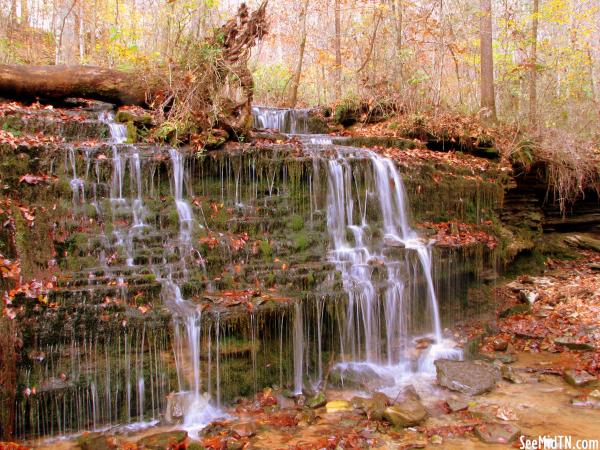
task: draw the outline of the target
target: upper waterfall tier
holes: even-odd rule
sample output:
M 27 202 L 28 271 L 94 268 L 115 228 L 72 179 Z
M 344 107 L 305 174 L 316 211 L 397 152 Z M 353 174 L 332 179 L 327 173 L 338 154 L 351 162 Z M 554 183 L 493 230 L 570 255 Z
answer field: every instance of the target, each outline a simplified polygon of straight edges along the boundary
M 254 121 L 254 128 L 261 129 L 270 129 L 289 134 L 317 134 L 323 132 L 323 126 L 314 120 L 310 109 L 290 109 L 258 106 L 252 108 L 252 112 Z

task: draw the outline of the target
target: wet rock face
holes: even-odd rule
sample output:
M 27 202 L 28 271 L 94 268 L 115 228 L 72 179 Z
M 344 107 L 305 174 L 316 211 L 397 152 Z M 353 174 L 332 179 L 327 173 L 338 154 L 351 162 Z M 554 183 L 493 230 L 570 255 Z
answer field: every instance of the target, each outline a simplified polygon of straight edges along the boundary
M 381 375 L 372 368 L 366 365 L 338 365 L 330 372 L 330 383 L 334 386 L 340 387 L 364 389 L 368 391 L 372 391 L 384 387 L 389 387 L 394 385 L 394 379 L 390 376 Z
M 490 364 L 478 362 L 446 360 L 442 359 L 434 362 L 437 372 L 437 380 L 440 385 L 454 391 L 462 392 L 468 395 L 479 395 L 492 390 L 499 377 L 498 370 Z
M 185 413 L 188 409 L 190 405 L 192 400 L 191 396 L 189 392 L 183 392 L 177 393 L 173 392 L 167 396 L 167 405 L 165 417 L 166 424 L 176 424 L 181 423 L 184 418 Z

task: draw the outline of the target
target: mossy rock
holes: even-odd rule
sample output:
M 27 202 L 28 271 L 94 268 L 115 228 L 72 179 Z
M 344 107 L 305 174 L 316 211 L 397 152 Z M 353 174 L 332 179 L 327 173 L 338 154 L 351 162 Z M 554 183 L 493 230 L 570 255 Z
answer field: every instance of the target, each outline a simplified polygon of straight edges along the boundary
M 360 113 L 360 109 L 358 105 L 354 102 L 350 101 L 345 101 L 339 105 L 335 108 L 334 121 L 335 123 L 346 127 L 355 124 L 358 120 Z
M 102 433 L 86 433 L 77 438 L 77 444 L 80 449 L 85 450 L 112 450 L 117 448 L 116 443 L 115 445 L 114 440 Z
M 188 436 L 188 432 L 181 430 L 177 430 L 175 431 L 159 433 L 142 438 L 137 444 L 140 449 L 149 450 L 166 450 L 182 448 Z
M 152 124 L 152 118 L 149 113 L 137 114 L 129 110 L 119 110 L 115 116 L 115 121 L 121 123 L 126 123 L 131 122 L 137 126 L 143 126 L 150 127 Z

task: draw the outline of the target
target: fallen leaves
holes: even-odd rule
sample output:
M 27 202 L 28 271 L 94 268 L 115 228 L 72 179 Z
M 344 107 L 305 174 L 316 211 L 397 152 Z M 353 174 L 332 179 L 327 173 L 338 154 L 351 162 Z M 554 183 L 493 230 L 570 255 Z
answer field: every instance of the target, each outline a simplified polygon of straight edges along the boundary
M 485 339 L 481 348 L 482 352 L 492 352 L 495 338 L 508 340 L 513 350 L 518 351 L 540 352 L 544 351 L 572 356 L 568 363 L 569 368 L 575 368 L 588 371 L 596 376 L 600 375 L 600 332 L 596 329 L 600 316 L 600 278 L 589 266 L 590 261 L 600 261 L 600 255 L 593 252 L 582 252 L 584 257 L 576 261 L 553 261 L 553 271 L 542 277 L 521 276 L 517 280 L 498 289 L 496 295 L 500 302 L 502 312 L 513 305 L 530 305 L 524 302 L 521 293 L 523 289 L 542 293 L 530 307 L 529 311 L 500 318 L 498 322 L 499 332 Z M 587 351 L 570 350 L 575 344 L 584 344 L 591 349 Z M 556 367 L 558 373 L 563 367 Z M 561 341 L 569 344 L 561 345 Z
M 497 239 L 493 236 L 482 230 L 477 225 L 462 223 L 455 221 L 448 222 L 436 222 L 438 223 L 425 222 L 418 225 L 422 228 L 427 228 L 436 231 L 435 239 L 437 246 L 446 247 L 462 247 L 479 244 L 483 244 L 492 249 L 496 248 L 498 244 Z M 483 225 L 490 225 L 489 222 Z
M 30 147 L 40 146 L 52 144 L 57 144 L 63 141 L 64 139 L 58 136 L 47 136 L 42 133 L 31 134 L 27 134 L 16 136 L 12 133 L 8 131 L 0 129 L 0 145 L 4 144 L 8 145 L 15 150 L 21 146 L 29 148 Z

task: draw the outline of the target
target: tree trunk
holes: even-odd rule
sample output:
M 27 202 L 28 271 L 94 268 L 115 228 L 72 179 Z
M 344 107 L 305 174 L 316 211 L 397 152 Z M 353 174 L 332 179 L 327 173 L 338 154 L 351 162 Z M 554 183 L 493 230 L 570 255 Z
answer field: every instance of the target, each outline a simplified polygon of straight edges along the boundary
M 334 15 L 335 37 L 334 41 L 335 53 L 335 94 L 336 100 L 340 100 L 342 96 L 342 88 L 341 71 L 342 67 L 341 44 L 341 11 L 340 0 L 334 0 Z
M 146 99 L 145 91 L 140 85 L 140 81 L 130 74 L 114 70 L 90 66 L 36 66 L 0 65 L 0 97 L 13 99 L 34 100 L 38 98 L 50 101 L 62 100 L 72 97 L 77 97 L 100 100 L 119 105 L 146 105 Z
M 441 104 L 444 68 L 445 45 L 445 21 L 444 0 L 439 0 L 439 11 L 440 17 L 439 21 L 440 35 L 437 52 L 435 70 L 436 74 L 434 90 L 434 104 L 436 113 L 437 113 Z
M 76 18 L 75 10 L 78 0 L 63 0 L 59 5 L 59 22 L 57 30 L 58 34 L 56 37 L 57 43 L 57 48 L 55 62 L 57 64 L 64 64 L 71 65 L 75 64 L 78 59 L 79 49 L 78 38 L 78 26 Z
M 21 25 L 27 28 L 29 19 L 28 8 L 27 0 L 21 0 L 20 5 L 21 9 L 20 14 Z
M 531 48 L 530 65 L 529 100 L 529 122 L 531 127 L 535 129 L 537 125 L 537 48 L 538 33 L 539 17 L 539 0 L 533 0 L 533 18 L 531 34 Z
M 494 69 L 492 39 L 492 21 L 491 0 L 481 0 L 480 38 L 481 58 L 481 108 L 483 117 L 492 121 L 496 121 L 496 111 L 494 81 Z
M 301 78 L 306 42 L 307 38 L 306 21 L 307 11 L 310 0 L 305 0 L 304 4 L 301 6 L 300 17 L 301 36 L 299 48 L 299 53 L 297 66 L 294 73 L 292 81 L 289 103 L 291 108 L 295 107 L 297 103 L 298 90 Z
M 402 61 L 403 57 L 402 53 L 403 39 L 402 41 L 403 25 L 403 21 L 402 0 L 393 0 L 392 7 L 394 11 L 394 18 L 396 34 L 396 61 L 398 73 L 400 83 L 404 82 L 403 81 L 403 66 Z

